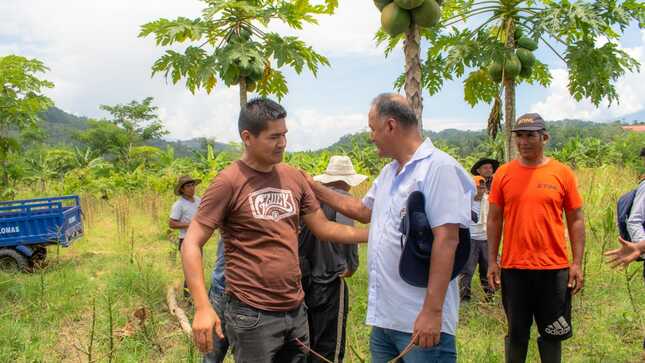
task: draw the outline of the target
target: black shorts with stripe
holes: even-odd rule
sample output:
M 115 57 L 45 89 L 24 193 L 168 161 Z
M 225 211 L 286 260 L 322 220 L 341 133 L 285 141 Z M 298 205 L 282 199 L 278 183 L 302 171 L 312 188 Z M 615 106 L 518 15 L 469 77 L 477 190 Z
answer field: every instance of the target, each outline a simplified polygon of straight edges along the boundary
M 513 340 L 528 340 L 530 336 L 530 331 L 533 320 L 536 322 L 540 336 L 544 339 L 563 340 L 570 338 L 573 334 L 573 329 L 571 319 L 571 290 L 568 285 L 569 268 L 554 270 L 536 270 L 502 269 L 501 275 L 502 295 L 503 304 L 507 317 L 509 329 L 508 334 Z

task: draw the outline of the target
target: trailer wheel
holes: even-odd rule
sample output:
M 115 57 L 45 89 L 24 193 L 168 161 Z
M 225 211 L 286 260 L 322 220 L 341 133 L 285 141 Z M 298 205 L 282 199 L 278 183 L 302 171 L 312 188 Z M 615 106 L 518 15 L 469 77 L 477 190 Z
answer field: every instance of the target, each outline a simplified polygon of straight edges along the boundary
M 14 271 L 21 271 L 25 272 L 29 271 L 29 262 L 27 258 L 18 252 L 14 250 L 10 249 L 0 249 L 0 270 L 8 272 Z
M 46 247 L 42 246 L 36 246 L 33 250 L 33 254 L 30 259 L 31 267 L 39 268 L 45 266 L 45 262 L 47 255 L 47 251 Z

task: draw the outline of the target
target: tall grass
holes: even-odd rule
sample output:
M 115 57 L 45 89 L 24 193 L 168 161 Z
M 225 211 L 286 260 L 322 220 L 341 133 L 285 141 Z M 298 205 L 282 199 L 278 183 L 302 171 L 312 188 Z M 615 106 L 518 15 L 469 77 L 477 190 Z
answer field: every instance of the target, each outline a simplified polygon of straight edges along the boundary
M 167 234 L 167 213 L 175 197 L 169 194 L 143 193 L 115 196 L 108 200 L 83 197 L 86 220 L 86 236 L 71 247 L 61 249 L 57 260 L 50 254 L 50 262 L 32 274 L 0 273 L 0 362 L 199 362 L 200 356 L 168 311 L 164 299 L 166 286 L 182 278 L 177 254 L 169 256 L 169 251 L 176 251 L 173 234 Z M 602 259 L 602 252 L 616 246 L 615 203 L 618 196 L 636 185 L 637 173 L 614 167 L 576 170 L 586 206 L 587 246 L 585 257 L 586 286 L 583 294 L 574 298 L 573 309 L 574 337 L 564 343 L 564 362 L 637 362 L 641 359 L 645 289 L 641 278 L 642 264 L 634 264 L 624 273 L 609 269 Z M 499 296 L 491 303 L 485 303 L 478 282 L 474 281 L 472 302 L 462 305 L 457 339 L 459 362 L 502 362 L 506 323 Z M 346 362 L 369 362 L 369 328 L 364 325 L 367 298 L 366 247 L 360 246 L 361 265 L 349 282 L 350 304 L 347 337 Z M 205 274 L 209 277 L 214 261 L 217 236 L 213 237 L 204 250 Z M 539 362 L 534 338 L 529 353 L 528 362 Z M 351 192 L 358 196 L 364 195 L 369 186 L 364 185 Z M 179 301 L 190 315 L 192 310 L 184 301 Z

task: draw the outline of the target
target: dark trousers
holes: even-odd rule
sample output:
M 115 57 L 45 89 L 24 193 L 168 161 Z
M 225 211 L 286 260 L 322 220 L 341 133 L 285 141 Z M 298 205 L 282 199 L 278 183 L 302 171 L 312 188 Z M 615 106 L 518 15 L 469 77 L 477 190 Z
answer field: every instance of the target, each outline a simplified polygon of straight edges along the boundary
M 571 291 L 567 286 L 569 268 L 556 270 L 534 270 L 502 269 L 501 275 L 502 300 L 509 326 L 508 335 L 511 341 L 527 341 L 530 337 L 530 329 L 534 319 L 541 338 L 549 340 L 564 340 L 570 338 L 573 334 L 571 319 Z
M 342 362 L 345 354 L 346 330 L 346 326 L 349 304 L 348 288 L 344 279 L 340 277 L 329 283 L 320 283 L 310 282 L 305 287 L 305 299 L 308 309 L 308 317 L 311 349 L 332 362 Z M 324 362 L 311 353 L 307 362 L 315 363 Z
M 488 299 L 495 293 L 490 287 L 487 279 L 488 261 L 488 244 L 486 240 L 478 240 L 472 239 L 470 253 L 468 260 L 460 276 L 459 284 L 460 290 L 460 296 L 462 301 L 468 301 L 471 297 L 471 282 L 477 265 L 479 265 L 479 277 L 481 285 Z
M 256 309 L 240 301 L 230 294 L 224 294 L 225 308 L 224 314 L 226 334 L 234 354 L 235 363 L 306 363 L 307 355 L 302 345 L 309 346 L 309 337 L 306 306 L 302 304 L 294 310 L 283 312 L 273 312 Z

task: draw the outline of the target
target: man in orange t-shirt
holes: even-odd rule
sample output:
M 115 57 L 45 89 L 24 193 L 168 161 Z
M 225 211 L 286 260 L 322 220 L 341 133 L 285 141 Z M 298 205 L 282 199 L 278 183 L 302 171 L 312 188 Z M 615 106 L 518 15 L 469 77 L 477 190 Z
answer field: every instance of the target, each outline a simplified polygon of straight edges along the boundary
M 501 286 L 503 303 L 509 325 L 505 345 L 507 363 L 525 362 L 532 323 L 535 318 L 539 333 L 538 344 L 541 362 L 561 362 L 561 341 L 572 336 L 571 309 L 571 295 L 577 293 L 583 286 L 582 262 L 584 251 L 585 236 L 582 200 L 577 188 L 575 175 L 570 168 L 544 155 L 544 146 L 549 138 L 543 119 L 537 113 L 521 115 L 513 131 L 519 154 L 518 158 L 500 167 L 494 176 L 489 200 L 490 204 L 487 226 L 487 233 L 489 244 L 489 259 L 488 280 L 493 289 Z M 566 244 L 563 211 L 566 215 L 566 222 L 570 240 L 573 260 L 570 265 Z M 495 263 L 498 259 L 499 246 L 503 231 L 501 264 Z

